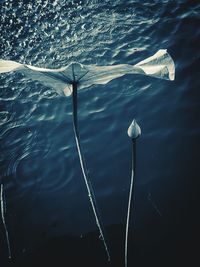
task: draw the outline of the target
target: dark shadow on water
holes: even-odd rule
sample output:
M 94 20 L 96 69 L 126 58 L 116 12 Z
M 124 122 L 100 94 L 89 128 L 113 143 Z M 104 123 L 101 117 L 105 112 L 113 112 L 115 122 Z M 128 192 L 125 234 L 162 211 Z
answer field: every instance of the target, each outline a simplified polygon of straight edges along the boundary
M 56 266 L 61 267 L 67 266 L 74 267 L 82 266 L 93 267 L 120 267 L 124 266 L 124 234 L 125 228 L 121 225 L 113 225 L 107 229 L 108 236 L 110 243 L 110 248 L 112 260 L 110 264 L 107 261 L 103 245 L 98 236 L 98 232 L 93 232 L 81 237 L 69 236 L 64 236 L 51 239 L 45 244 L 41 246 L 29 253 L 26 252 L 20 256 L 14 256 L 14 260 L 10 261 L 10 263 L 4 261 L 0 266 L 5 267 L 45 267 L 47 266 L 52 267 Z M 130 230 L 129 255 L 129 267 L 133 266 L 137 267 L 150 266 L 148 267 L 172 266 L 176 267 L 183 266 L 194 266 L 191 262 L 195 263 L 194 252 L 191 246 L 195 246 L 189 240 L 188 244 L 182 241 L 180 236 L 175 231 L 168 234 L 163 241 L 154 243 L 149 241 L 144 244 L 137 243 L 137 235 L 133 243 L 133 232 Z

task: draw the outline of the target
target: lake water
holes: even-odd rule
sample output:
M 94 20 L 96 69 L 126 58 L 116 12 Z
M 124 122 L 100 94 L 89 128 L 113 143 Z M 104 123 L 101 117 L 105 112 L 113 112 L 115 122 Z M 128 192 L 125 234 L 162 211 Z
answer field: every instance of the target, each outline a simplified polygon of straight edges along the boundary
M 6 201 L 6 220 L 10 238 L 13 259 L 9 261 L 2 221 L 0 223 L 0 267 L 57 266 L 113 266 L 118 267 L 123 266 L 124 240 L 127 205 L 131 171 L 131 142 L 127 135 L 127 128 L 135 117 L 142 130 L 142 135 L 137 142 L 137 157 L 136 176 L 130 225 L 129 258 L 129 266 L 141 267 L 146 266 L 195 266 L 199 260 L 196 243 L 199 239 L 199 180 L 200 166 L 199 161 L 200 137 L 199 44 L 200 27 L 198 27 L 200 10 L 200 1 L 148 0 L 140 1 L 128 0 L 42 1 L 10 1 L 0 1 L 0 58 L 13 60 L 42 67 L 55 68 L 63 66 L 75 61 L 85 64 L 108 65 L 125 63 L 134 64 L 162 49 L 167 49 L 175 61 L 176 69 L 176 78 L 173 82 L 137 75 L 127 75 L 112 81 L 106 85 L 94 86 L 78 91 L 80 133 L 84 153 L 99 207 L 108 237 L 112 260 L 108 265 L 91 209 L 81 171 L 73 134 L 71 98 L 59 96 L 51 89 L 27 79 L 16 73 L 0 75 L 0 179 L 3 184 Z

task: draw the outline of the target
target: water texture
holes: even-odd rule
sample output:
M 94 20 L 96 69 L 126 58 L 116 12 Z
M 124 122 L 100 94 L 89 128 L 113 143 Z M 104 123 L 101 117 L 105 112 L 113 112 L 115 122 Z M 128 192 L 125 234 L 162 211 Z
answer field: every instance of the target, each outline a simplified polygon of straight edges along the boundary
M 199 25 L 200 1 L 148 0 L 141 1 L 127 0 L 43 1 L 0 1 L 0 58 L 12 60 L 41 67 L 54 68 L 63 66 L 75 61 L 85 64 L 110 65 L 123 63 L 134 64 L 162 49 L 167 49 L 175 61 L 176 69 L 175 81 L 171 82 L 138 75 L 127 75 L 112 81 L 108 85 L 94 86 L 78 92 L 80 132 L 83 148 L 110 244 L 112 260 L 110 266 L 123 266 L 123 247 L 127 205 L 131 171 L 131 144 L 126 132 L 130 123 L 135 117 L 142 130 L 142 135 L 137 142 L 137 169 L 131 220 L 129 262 L 130 266 L 182 266 L 186 263 L 190 266 L 198 265 L 197 250 L 195 243 L 198 239 L 199 181 L 200 92 L 199 87 L 199 41 L 200 31 Z M 53 90 L 27 79 L 18 73 L 0 75 L 0 179 L 4 186 L 7 208 L 5 212 L 13 259 L 9 262 L 2 222 L 0 222 L 0 266 L 80 266 L 79 259 L 87 266 L 107 266 L 106 259 L 87 196 L 78 159 L 72 127 L 72 119 L 71 98 L 61 97 Z

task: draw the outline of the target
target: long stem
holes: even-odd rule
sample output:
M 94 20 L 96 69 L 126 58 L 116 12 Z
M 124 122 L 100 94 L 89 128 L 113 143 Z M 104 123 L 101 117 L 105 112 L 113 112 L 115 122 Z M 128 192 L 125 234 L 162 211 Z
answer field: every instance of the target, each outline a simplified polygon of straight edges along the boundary
M 81 146 L 79 134 L 78 129 L 77 110 L 77 85 L 75 82 L 73 85 L 72 101 L 73 107 L 73 126 L 75 137 L 76 144 L 78 152 L 81 168 L 88 194 L 89 200 L 91 204 L 93 212 L 95 217 L 96 223 L 100 233 L 107 255 L 108 261 L 110 261 L 110 255 L 108 247 L 106 241 L 105 237 L 103 224 L 101 222 L 99 213 L 96 201 L 95 196 L 90 179 L 88 173 L 84 157 Z
M 132 140 L 132 162 L 131 179 L 129 195 L 128 203 L 127 216 L 126 226 L 125 241 L 125 267 L 129 266 L 128 265 L 128 239 L 129 229 L 130 211 L 131 207 L 132 195 L 134 183 L 135 172 L 136 160 L 136 141 L 134 140 Z
M 3 224 L 5 231 L 7 244 L 8 250 L 8 256 L 10 260 L 11 258 L 11 251 L 9 237 L 8 231 L 5 219 L 5 214 L 4 203 L 3 188 L 3 184 L 1 184 L 0 200 L 1 206 L 1 215 Z

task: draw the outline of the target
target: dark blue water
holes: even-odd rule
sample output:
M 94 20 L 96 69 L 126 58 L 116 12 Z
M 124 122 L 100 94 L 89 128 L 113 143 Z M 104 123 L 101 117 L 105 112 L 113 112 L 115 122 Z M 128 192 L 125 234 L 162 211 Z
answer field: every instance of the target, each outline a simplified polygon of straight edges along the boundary
M 137 162 L 129 247 L 129 266 L 193 266 L 199 262 L 197 241 L 199 241 L 199 184 L 200 170 L 199 163 L 200 137 L 199 44 L 199 22 L 200 6 L 199 1 L 146 0 L 142 1 L 125 0 L 81 1 L 9 1 L 0 1 L 0 58 L 13 60 L 42 67 L 54 68 L 66 65 L 75 60 L 85 64 L 109 65 L 123 63 L 134 64 L 162 49 L 167 49 L 175 61 L 176 69 L 176 80 L 172 82 L 136 75 L 128 75 L 112 81 L 108 85 L 95 86 L 78 91 L 80 133 L 84 152 L 109 242 L 112 259 L 110 266 L 123 266 L 124 240 L 126 213 L 131 170 L 131 144 L 126 132 L 132 119 L 136 118 L 142 130 L 142 135 L 137 142 Z M 6 218 L 11 244 L 13 259 L 8 261 L 5 233 L 0 222 L 0 266 L 71 266 L 107 266 L 105 255 L 88 199 L 81 171 L 73 134 L 71 99 L 59 96 L 52 90 L 15 73 L 0 75 L 0 152 L 0 179 L 4 185 L 7 205 Z

